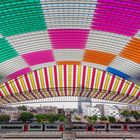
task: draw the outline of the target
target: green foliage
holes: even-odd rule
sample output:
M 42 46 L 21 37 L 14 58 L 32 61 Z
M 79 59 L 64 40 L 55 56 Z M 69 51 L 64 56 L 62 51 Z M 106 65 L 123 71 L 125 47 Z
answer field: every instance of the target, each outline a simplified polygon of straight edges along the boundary
M 95 115 L 91 116 L 89 116 L 88 119 L 89 122 L 91 122 L 95 123 L 97 121 L 98 117 Z
M 75 116 L 75 119 L 79 121 L 82 119 L 78 116 Z
M 8 115 L 0 115 L 0 123 L 5 122 L 9 122 L 10 118 L 10 116 Z
M 20 110 L 27 111 L 27 107 L 24 105 L 20 106 L 19 105 L 18 110 Z
M 98 117 L 95 115 L 93 115 L 92 118 L 94 121 L 95 123 L 97 121 Z
M 35 116 L 35 117 L 38 123 L 41 123 L 46 121 L 47 119 L 47 118 L 46 114 L 38 114 L 36 115 Z
M 64 120 L 65 122 L 65 116 L 64 115 L 54 114 L 38 114 L 36 115 L 35 116 L 35 117 L 38 123 L 46 122 L 53 123 L 56 121 L 58 121 L 58 120 L 63 122 Z
M 106 116 L 101 116 L 100 119 L 102 121 L 107 121 L 108 120 Z
M 110 123 L 115 123 L 116 121 L 115 117 L 111 116 L 108 116 L 108 119 Z
M 34 118 L 34 115 L 32 113 L 28 112 L 24 112 L 20 114 L 19 120 L 21 120 L 23 122 L 29 121 Z
M 60 116 L 59 119 L 60 122 L 64 122 L 65 121 L 65 117 L 64 116 Z
M 131 115 L 136 119 L 134 120 L 139 120 L 140 118 L 140 112 L 135 111 L 131 111 Z
M 121 112 L 121 116 L 122 115 L 126 117 L 131 116 L 131 112 L 127 110 L 123 110 L 125 111 Z
M 47 117 L 48 122 L 53 123 L 54 123 L 54 122 L 59 120 L 59 115 L 57 114 L 53 115 L 55 114 L 48 114 Z
M 126 122 L 131 122 L 131 119 L 127 117 L 125 119 Z
M 131 111 L 131 112 L 127 110 L 126 110 L 121 113 L 121 114 L 127 118 L 125 119 L 129 121 L 129 119 L 128 118 L 132 116 L 133 118 L 134 116 L 135 120 L 139 120 L 140 118 L 140 112 L 136 111 Z M 131 121 L 131 120 L 130 119 L 130 121 Z

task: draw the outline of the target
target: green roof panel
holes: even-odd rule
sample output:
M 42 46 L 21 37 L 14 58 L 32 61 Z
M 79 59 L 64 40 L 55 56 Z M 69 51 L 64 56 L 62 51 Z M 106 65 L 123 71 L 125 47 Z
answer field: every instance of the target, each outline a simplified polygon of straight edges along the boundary
M 11 46 L 5 38 L 0 38 L 0 59 L 1 57 L 0 62 L 1 63 L 5 61 L 13 58 L 17 56 L 18 56 L 18 54 L 15 49 Z
M 38 31 L 42 30 L 46 30 L 46 25 L 42 9 L 41 8 L 40 1 L 38 0 L 24 0 L 20 1 L 14 0 L 10 0 L 10 2 L 9 4 L 9 0 L 5 0 L 1 2 L 0 3 L 0 33 L 4 36 L 11 36 L 13 35 L 20 34 L 28 32 Z

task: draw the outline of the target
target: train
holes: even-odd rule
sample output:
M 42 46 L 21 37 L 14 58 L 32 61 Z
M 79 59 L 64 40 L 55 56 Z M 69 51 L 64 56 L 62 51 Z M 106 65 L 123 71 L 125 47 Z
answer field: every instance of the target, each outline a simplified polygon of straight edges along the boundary
M 11 123 L 9 124 L 0 124 L 0 131 L 64 131 L 64 125 L 59 123 L 58 125 L 58 123 L 50 124 L 43 124 L 35 123 L 27 124 L 29 123 L 21 124 L 15 124 Z
M 51 124 L 47 123 L 41 124 L 37 123 L 33 123 L 17 124 L 10 123 L 8 124 L 0 124 L 0 129 L 1 133 L 3 131 L 66 131 L 70 130 L 75 131 L 140 131 L 140 123 L 113 123 L 115 124 L 107 123 L 97 123 L 93 124 L 87 123 L 73 123 L 70 125 L 70 129 L 68 129 L 67 125 L 62 123 L 55 123 Z

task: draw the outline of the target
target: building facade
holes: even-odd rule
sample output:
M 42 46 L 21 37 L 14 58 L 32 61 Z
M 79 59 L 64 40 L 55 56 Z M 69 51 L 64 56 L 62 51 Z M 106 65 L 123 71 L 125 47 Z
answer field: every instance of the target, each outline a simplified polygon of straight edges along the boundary
M 86 116 L 92 116 L 96 115 L 96 116 L 100 117 L 101 115 L 99 108 L 97 108 L 93 106 L 86 106 L 86 107 L 83 111 L 83 115 Z
M 107 116 L 112 116 L 116 118 L 117 119 L 121 118 L 120 117 L 118 108 L 117 108 L 114 106 L 104 105 L 104 115 Z
M 117 107 L 109 105 L 97 104 L 96 106 L 86 105 L 83 109 L 83 115 L 87 116 L 91 116 L 95 115 L 99 117 L 102 116 L 112 116 L 116 118 L 117 119 L 121 118 L 120 117 L 119 111 Z
M 83 112 L 86 108 L 86 106 L 91 106 L 92 104 L 91 98 L 84 98 L 78 97 L 78 112 L 79 114 L 83 114 Z

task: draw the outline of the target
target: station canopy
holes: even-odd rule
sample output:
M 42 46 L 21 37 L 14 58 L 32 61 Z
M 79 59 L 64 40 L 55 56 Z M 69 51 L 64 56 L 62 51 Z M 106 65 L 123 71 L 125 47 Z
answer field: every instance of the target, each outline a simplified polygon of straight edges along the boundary
M 38 99 L 57 96 L 81 96 L 99 99 L 102 99 L 140 105 L 140 30 L 140 0 L 1 0 L 0 3 L 0 103 L 2 104 L 13 103 L 22 101 Z

